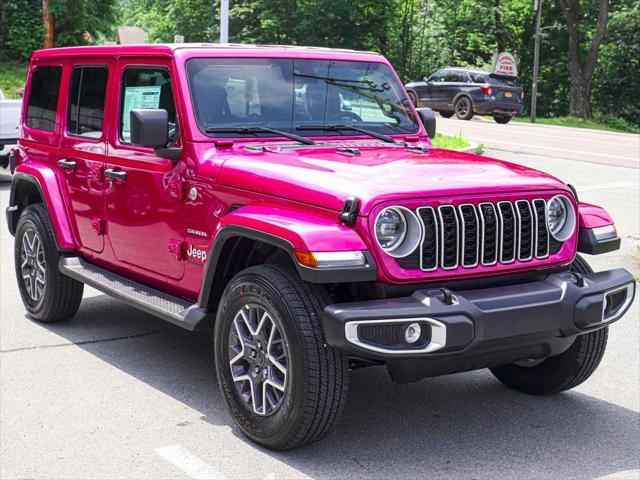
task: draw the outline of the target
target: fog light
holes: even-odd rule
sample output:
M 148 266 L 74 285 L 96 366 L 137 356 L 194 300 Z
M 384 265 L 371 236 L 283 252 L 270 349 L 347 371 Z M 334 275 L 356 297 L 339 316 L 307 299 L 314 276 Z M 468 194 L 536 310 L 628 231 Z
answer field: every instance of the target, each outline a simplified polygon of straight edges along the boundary
M 405 333 L 405 340 L 408 344 L 412 344 L 418 341 L 421 335 L 421 327 L 419 323 L 412 323 L 407 326 Z

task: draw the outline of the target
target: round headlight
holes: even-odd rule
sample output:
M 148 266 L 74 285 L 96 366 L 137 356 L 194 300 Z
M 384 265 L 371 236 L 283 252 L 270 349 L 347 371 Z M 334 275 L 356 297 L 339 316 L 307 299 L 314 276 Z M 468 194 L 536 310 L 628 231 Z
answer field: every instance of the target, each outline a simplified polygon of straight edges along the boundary
M 562 195 L 556 195 L 547 203 L 546 212 L 547 226 L 550 234 L 558 241 L 565 241 L 573 234 L 576 224 L 576 219 L 575 212 L 571 203 L 568 198 Z
M 376 232 L 376 237 L 383 250 L 388 251 L 392 251 L 400 245 L 404 239 L 407 229 L 407 223 L 405 217 L 402 212 L 394 208 L 387 208 L 381 212 L 377 219 L 375 228 Z
M 395 206 L 384 208 L 377 216 L 375 222 L 375 237 L 382 250 L 394 258 L 401 258 L 406 256 L 413 252 L 419 245 L 422 235 L 422 228 L 420 222 L 414 213 L 405 207 Z

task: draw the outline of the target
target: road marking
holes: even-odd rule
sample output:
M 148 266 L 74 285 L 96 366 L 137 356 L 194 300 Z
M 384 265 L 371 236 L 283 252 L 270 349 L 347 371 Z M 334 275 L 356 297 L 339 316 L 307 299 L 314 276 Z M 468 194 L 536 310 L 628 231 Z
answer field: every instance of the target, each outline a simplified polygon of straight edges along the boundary
M 640 163 L 640 160 L 636 157 L 626 157 L 618 155 L 613 155 L 590 152 L 574 150 L 575 149 L 562 149 L 554 147 L 548 147 L 539 145 L 518 143 L 499 140 L 485 140 L 484 143 L 485 147 L 490 148 L 491 143 L 498 144 L 511 145 L 521 147 L 530 148 L 534 151 L 539 150 L 548 150 L 558 152 L 562 152 L 598 157 L 612 158 L 613 159 L 633 161 L 635 163 Z M 527 152 L 527 154 L 532 155 L 532 153 Z M 471 140 L 478 141 L 476 138 Z
M 640 183 L 636 182 L 620 182 L 616 183 L 596 184 L 575 187 L 580 192 L 586 191 L 605 190 L 610 189 L 625 188 L 636 187 L 640 186 Z
M 189 476 L 196 480 L 224 480 L 225 476 L 180 445 L 175 445 L 155 449 L 157 454 L 180 469 Z
M 630 470 L 615 472 L 615 473 L 599 477 L 594 480 L 636 480 L 640 478 L 640 470 L 634 469 L 636 470 Z

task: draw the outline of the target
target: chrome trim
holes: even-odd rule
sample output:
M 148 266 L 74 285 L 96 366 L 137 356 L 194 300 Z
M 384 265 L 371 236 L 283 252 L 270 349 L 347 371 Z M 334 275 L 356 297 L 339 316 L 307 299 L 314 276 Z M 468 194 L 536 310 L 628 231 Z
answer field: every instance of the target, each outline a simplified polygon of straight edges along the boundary
M 354 321 L 345 323 L 345 338 L 351 343 L 368 350 L 392 355 L 430 353 L 441 349 L 446 346 L 446 325 L 438 320 L 426 317 L 398 319 L 364 320 Z M 409 324 L 415 322 L 423 322 L 428 323 L 431 327 L 431 339 L 429 343 L 420 349 L 391 349 L 378 347 L 362 341 L 358 336 L 358 325 L 382 324 L 405 323 Z
M 602 323 L 610 322 L 616 320 L 626 313 L 628 308 L 634 299 L 635 285 L 634 283 L 630 283 L 621 287 L 614 289 L 605 292 L 603 297 L 602 318 Z M 606 318 L 604 316 L 607 304 L 607 296 L 624 290 L 626 290 L 626 297 L 624 303 L 613 314 Z
M 546 215 L 546 199 L 539 198 L 532 200 L 533 210 L 535 221 L 536 226 L 535 233 L 535 243 L 534 252 L 535 258 L 540 259 L 544 259 L 549 257 L 549 253 L 550 237 L 549 232 L 547 226 L 546 216 L 542 219 L 547 237 L 546 246 L 546 253 L 543 255 L 538 255 L 538 244 L 539 238 L 538 219 L 539 221 L 538 213 L 536 207 L 536 202 L 542 202 L 544 211 Z
M 508 201 L 502 201 L 496 203 L 497 207 L 496 209 L 498 213 L 500 221 L 499 220 L 500 240 L 500 248 L 499 259 L 500 263 L 507 264 L 513 263 L 516 258 L 518 246 L 517 241 L 517 233 L 518 227 L 516 214 L 512 203 Z M 509 260 L 504 260 L 503 255 L 504 234 L 503 227 L 504 221 L 502 212 L 500 208 L 500 204 L 507 204 L 511 210 L 514 218 L 514 236 L 513 240 L 514 244 L 513 251 L 513 257 Z
M 456 209 L 453 205 L 442 205 L 438 207 L 438 216 L 440 221 L 441 227 L 441 232 L 440 265 L 442 269 L 447 270 L 452 270 L 457 268 L 459 264 L 460 246 L 460 227 Z M 455 265 L 446 267 L 444 265 L 444 249 L 445 245 L 444 234 L 444 223 L 442 215 L 442 208 L 451 208 L 453 212 L 456 223 L 456 246 L 455 250 L 456 254 L 456 260 Z
M 408 229 L 408 222 L 404 212 L 400 209 L 407 210 L 406 208 L 402 207 L 390 206 L 392 207 L 386 207 L 380 210 L 380 211 L 376 216 L 373 225 L 373 233 L 377 243 L 380 248 L 386 253 L 392 256 L 394 256 L 390 254 L 399 247 L 404 242 Z M 398 213 L 404 222 L 405 226 L 405 230 L 400 240 L 397 245 L 390 249 L 382 246 L 377 236 L 377 223 L 381 215 L 388 210 L 393 210 Z
M 430 206 L 420 207 L 416 209 L 417 215 L 422 227 L 422 241 L 419 246 L 419 266 L 420 270 L 425 272 L 436 271 L 439 266 L 439 224 L 438 217 L 434 208 Z M 435 266 L 432 268 L 424 269 L 423 256 L 424 243 L 426 239 L 426 228 L 420 212 L 422 210 L 430 210 L 433 218 L 435 229 L 435 239 L 436 243 L 435 248 L 436 255 L 435 262 Z
M 478 250 L 480 241 L 479 220 L 476 210 L 475 204 L 468 203 L 458 205 L 458 210 L 460 214 L 461 235 L 460 235 L 461 265 L 465 268 L 473 268 L 477 266 L 479 262 L 479 254 Z M 464 262 L 465 252 L 465 223 L 464 216 L 462 212 L 462 207 L 470 207 L 475 217 L 476 223 L 476 247 L 475 262 L 466 266 Z
M 533 218 L 534 220 L 532 209 L 530 203 L 526 200 L 517 200 L 515 203 L 515 209 L 518 221 L 517 223 L 520 228 L 518 228 L 517 237 L 518 235 L 518 248 L 517 257 L 519 261 L 530 261 L 533 257 L 533 251 L 535 247 L 533 243 L 535 237 L 534 230 L 537 226 L 533 224 Z M 530 215 L 530 219 L 532 223 L 531 236 L 530 240 L 531 244 L 531 248 L 528 257 L 522 257 L 521 255 L 522 229 L 522 219 L 519 207 L 517 206 L 523 202 L 529 210 Z
M 478 204 L 478 209 L 480 213 L 480 219 L 482 226 L 481 232 L 480 253 L 481 256 L 480 261 L 483 266 L 492 266 L 497 264 L 499 256 L 499 245 L 500 241 L 499 232 L 499 224 L 497 212 L 494 204 L 490 202 L 483 202 Z M 496 224 L 496 246 L 494 252 L 494 256 L 495 260 L 492 262 L 484 262 L 484 251 L 485 229 L 484 214 L 482 208 L 483 205 L 489 205 L 493 211 Z
M 567 210 L 566 213 L 567 217 L 564 225 L 559 233 L 562 233 L 570 224 L 570 231 L 568 235 L 556 236 L 550 231 L 547 224 L 547 229 L 549 230 L 549 234 L 556 240 L 562 243 L 568 240 L 575 233 L 577 226 L 577 214 L 573 204 L 566 195 L 558 194 L 560 195 L 555 195 L 549 199 L 545 206 L 545 222 L 549 217 L 549 204 L 556 198 L 560 198 Z

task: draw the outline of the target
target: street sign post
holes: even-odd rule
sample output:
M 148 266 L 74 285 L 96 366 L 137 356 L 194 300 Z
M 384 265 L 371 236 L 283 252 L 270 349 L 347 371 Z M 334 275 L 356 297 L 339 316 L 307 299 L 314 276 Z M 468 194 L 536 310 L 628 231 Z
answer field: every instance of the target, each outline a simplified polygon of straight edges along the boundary
M 541 16 L 542 0 L 534 0 L 534 6 L 536 13 L 536 30 L 534 46 L 534 57 L 533 74 L 531 94 L 531 113 L 530 119 L 531 123 L 535 123 L 536 119 L 537 97 L 537 89 L 539 65 L 539 53 L 541 29 Z

